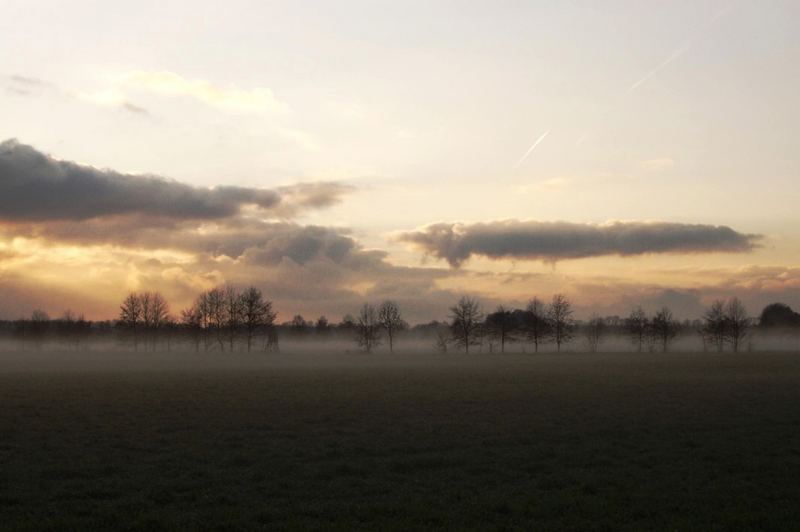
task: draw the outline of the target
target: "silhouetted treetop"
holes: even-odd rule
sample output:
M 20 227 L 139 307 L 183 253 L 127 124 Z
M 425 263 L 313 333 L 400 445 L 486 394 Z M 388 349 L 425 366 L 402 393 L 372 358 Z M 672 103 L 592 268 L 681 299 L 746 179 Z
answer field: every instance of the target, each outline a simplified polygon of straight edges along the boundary
M 792 310 L 788 305 L 781 303 L 773 303 L 768 305 L 763 309 L 759 319 L 759 327 L 793 327 L 800 326 L 800 314 Z

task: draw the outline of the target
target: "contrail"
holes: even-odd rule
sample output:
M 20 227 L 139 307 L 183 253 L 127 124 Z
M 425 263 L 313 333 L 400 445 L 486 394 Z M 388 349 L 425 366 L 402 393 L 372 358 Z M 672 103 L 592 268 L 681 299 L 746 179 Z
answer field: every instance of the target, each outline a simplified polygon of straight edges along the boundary
M 662 69 L 678 58 L 689 50 L 691 41 L 684 46 L 676 50 L 666 59 L 640 79 L 631 85 L 626 92 L 631 93 L 648 80 L 658 73 Z
M 732 6 L 728 5 L 719 11 L 706 23 L 696 30 L 692 36 L 687 40 L 683 46 L 674 51 L 667 58 L 629 87 L 626 93 L 630 94 L 665 67 L 688 51 L 692 46 L 694 42 L 702 33 L 708 29 L 721 17 L 731 10 Z
M 550 133 L 550 129 L 541 134 L 526 152 L 514 166 L 513 168 L 514 170 L 518 169 L 521 165 L 528 157 L 538 145 L 538 144 L 542 142 L 546 136 Z

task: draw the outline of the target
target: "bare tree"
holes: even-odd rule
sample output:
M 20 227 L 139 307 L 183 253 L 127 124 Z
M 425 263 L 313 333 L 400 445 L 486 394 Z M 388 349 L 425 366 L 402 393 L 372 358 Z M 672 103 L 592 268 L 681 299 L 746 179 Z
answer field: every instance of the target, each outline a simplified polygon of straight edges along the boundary
M 224 297 L 224 316 L 225 328 L 227 335 L 229 350 L 232 354 L 235 348 L 236 338 L 242 326 L 242 300 L 236 288 L 232 286 L 226 286 L 223 291 Z
M 728 335 L 728 321 L 724 302 L 720 300 L 715 300 L 705 312 L 703 318 L 703 324 L 701 328 L 701 334 L 703 338 L 704 345 L 710 345 L 714 347 L 717 352 L 722 352 Z
M 598 314 L 593 314 L 586 325 L 585 331 L 587 344 L 589 351 L 593 353 L 597 351 L 603 340 L 606 326 L 605 321 Z
M 630 314 L 625 320 L 625 329 L 632 342 L 637 346 L 637 352 L 642 352 L 642 348 L 646 343 L 650 326 L 650 321 L 645 311 L 639 306 L 632 310 Z
M 397 303 L 393 301 L 384 301 L 378 309 L 378 321 L 386 334 L 388 341 L 390 352 L 393 353 L 393 347 L 395 336 L 398 332 L 403 330 L 408 326 L 402 318 L 401 312 Z
M 202 337 L 204 330 L 204 317 L 201 308 L 203 307 L 197 302 L 190 307 L 181 311 L 181 323 L 191 339 L 196 352 L 199 352 Z
M 734 353 L 739 351 L 741 344 L 748 335 L 751 323 L 751 319 L 748 316 L 746 308 L 738 298 L 735 297 L 729 300 L 725 308 L 725 316 L 728 323 L 727 334 Z
M 141 310 L 141 329 L 144 335 L 144 350 L 147 351 L 149 346 L 152 334 L 150 328 L 151 323 L 150 293 L 148 292 L 141 292 L 137 297 L 139 298 Z
M 151 346 L 151 350 L 155 351 L 157 343 L 158 336 L 169 319 L 169 308 L 167 303 L 163 296 L 158 292 L 145 292 L 139 295 L 142 312 L 142 320 L 144 328 L 147 332 Z
M 170 317 L 169 306 L 165 298 L 159 292 L 155 292 L 152 297 L 151 308 L 152 308 L 151 317 L 151 326 L 153 330 L 153 348 L 155 351 L 155 345 L 159 337 L 163 333 L 168 333 L 170 327 L 174 320 Z
M 465 353 L 469 354 L 469 347 L 478 343 L 478 332 L 481 327 L 483 316 L 479 303 L 474 299 L 467 296 L 463 296 L 456 305 L 450 308 L 451 314 L 451 323 L 450 327 L 453 340 L 458 345 L 463 346 Z
M 674 318 L 672 311 L 668 307 L 664 307 L 656 313 L 651 322 L 651 330 L 655 341 L 661 344 L 663 353 L 668 350 L 670 344 L 677 334 L 678 330 L 678 324 Z
M 317 320 L 315 324 L 315 333 L 320 336 L 325 335 L 329 333 L 331 328 L 329 321 L 323 314 Z
M 310 329 L 313 324 L 305 320 L 303 316 L 297 313 L 288 324 L 291 334 L 295 337 L 300 338 L 306 335 L 311 329 Z
M 139 328 L 142 323 L 142 307 L 140 297 L 135 293 L 131 293 L 124 300 L 120 308 L 120 314 L 119 323 L 128 334 L 133 338 L 134 350 L 138 350 L 138 338 Z
M 549 334 L 549 324 L 546 311 L 545 306 L 538 298 L 534 297 L 529 302 L 525 311 L 525 321 L 524 326 L 527 339 L 533 343 L 535 352 L 538 352 L 540 343 L 544 342 Z
M 199 345 L 202 341 L 204 351 L 208 351 L 212 343 L 212 329 L 211 308 L 209 292 L 202 292 L 196 299 L 191 308 L 182 311 L 182 321 L 185 327 L 189 329 L 190 334 L 195 342 L 196 349 L 199 350 Z
M 213 333 L 213 336 L 220 348 L 224 353 L 225 347 L 224 336 L 226 320 L 225 301 L 225 293 L 219 288 L 214 288 L 205 293 L 204 301 L 209 333 Z
M 253 339 L 259 334 L 266 333 L 268 329 L 272 328 L 277 315 L 272 308 L 272 302 L 264 299 L 260 290 L 251 286 L 241 294 L 241 314 L 247 342 L 247 352 L 251 351 Z
M 557 352 L 560 352 L 561 345 L 570 341 L 573 337 L 574 323 L 572 306 L 568 299 L 563 294 L 555 294 L 548 308 L 547 314 L 551 332 L 551 336 L 555 342 L 557 347 Z
M 511 311 L 507 310 L 504 306 L 500 305 L 495 311 L 486 316 L 485 324 L 488 333 L 491 338 L 500 342 L 501 353 L 504 353 L 506 343 L 514 340 L 514 334 L 517 328 L 516 321 Z
M 365 303 L 362 307 L 357 318 L 356 324 L 357 340 L 358 345 L 368 353 L 380 344 L 380 332 L 381 326 L 378 320 L 377 314 L 373 306 Z

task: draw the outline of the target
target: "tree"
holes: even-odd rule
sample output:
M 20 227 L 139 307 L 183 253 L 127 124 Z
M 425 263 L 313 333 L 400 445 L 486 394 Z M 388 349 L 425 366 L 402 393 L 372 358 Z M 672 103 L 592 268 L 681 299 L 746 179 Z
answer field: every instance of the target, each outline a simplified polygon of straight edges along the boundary
M 501 353 L 504 353 L 506 343 L 514 340 L 513 334 L 515 333 L 517 324 L 511 311 L 500 305 L 495 311 L 486 317 L 485 324 L 489 336 L 495 340 L 499 341 L 501 349 Z
M 342 317 L 341 321 L 336 328 L 345 333 L 349 333 L 355 330 L 356 326 L 356 322 L 354 317 L 350 314 L 346 314 L 346 315 Z
M 545 341 L 549 333 L 549 324 L 545 307 L 543 303 L 538 298 L 534 297 L 529 302 L 526 308 L 525 313 L 524 329 L 528 340 L 533 342 L 535 352 L 538 352 L 539 344 Z
M 192 307 L 183 312 L 183 322 L 185 326 L 189 327 L 196 344 L 196 349 L 199 349 L 199 345 L 202 339 L 204 351 L 209 351 L 212 344 L 212 308 L 210 291 L 199 294 Z
M 205 293 L 203 300 L 209 333 L 212 333 L 221 351 L 225 351 L 224 334 L 226 321 L 225 296 L 224 292 L 219 288 L 214 288 Z
M 135 293 L 130 293 L 123 302 L 120 308 L 120 313 L 119 324 L 133 337 L 134 350 L 138 350 L 138 337 L 139 327 L 142 322 L 142 307 L 140 297 Z
M 139 297 L 141 308 L 141 315 L 144 328 L 147 332 L 151 345 L 151 349 L 155 352 L 158 335 L 169 320 L 169 308 L 167 303 L 163 296 L 158 292 L 143 292 Z
M 150 293 L 146 292 L 138 294 L 141 310 L 141 329 L 144 334 L 144 345 L 145 351 L 147 351 L 151 335 L 150 326 L 151 319 L 150 314 L 151 311 L 150 306 Z
M 654 340 L 661 344 L 663 353 L 667 351 L 670 344 L 677 334 L 678 330 L 678 324 L 674 318 L 672 311 L 668 307 L 664 307 L 656 313 L 651 322 L 651 329 Z
M 289 327 L 292 334 L 297 337 L 302 337 L 309 331 L 310 323 L 306 321 L 302 315 L 296 314 L 288 324 Z
M 743 340 L 747 337 L 751 323 L 751 319 L 748 316 L 746 308 L 738 298 L 735 297 L 729 300 L 725 308 L 725 315 L 727 322 L 727 336 L 734 353 L 738 352 Z
M 204 331 L 204 317 L 201 305 L 197 302 L 190 307 L 181 311 L 181 323 L 189 335 L 194 345 L 196 353 L 199 351 L 202 335 Z
M 593 314 L 587 324 L 585 330 L 587 345 L 591 353 L 595 353 L 602 342 L 606 326 L 605 321 L 598 314 Z
M 233 352 L 235 348 L 236 338 L 242 326 L 242 302 L 241 297 L 235 287 L 231 286 L 226 286 L 223 291 L 224 295 L 224 314 L 225 328 L 227 335 L 229 348 L 229 352 Z
M 642 348 L 646 341 L 650 325 L 650 321 L 643 309 L 639 306 L 632 310 L 630 314 L 625 320 L 625 329 L 632 342 L 637 346 L 637 351 L 642 353 Z
M 722 352 L 728 335 L 728 320 L 726 315 L 725 304 L 720 300 L 715 300 L 705 312 L 703 318 L 703 324 L 701 328 L 701 333 L 703 338 L 704 344 L 713 346 L 717 352 Z
M 272 308 L 272 302 L 264 299 L 260 290 L 251 286 L 240 295 L 241 315 L 247 343 L 247 351 L 250 352 L 253 340 L 257 334 L 266 333 L 267 330 L 273 327 L 277 315 Z
M 330 324 L 326 316 L 322 315 L 317 320 L 315 326 L 315 330 L 316 334 L 320 335 L 324 335 L 330 332 Z
M 570 341 L 573 337 L 574 323 L 572 306 L 568 299 L 562 294 L 555 294 L 548 308 L 547 312 L 548 320 L 550 325 L 551 335 L 557 346 L 557 352 L 560 352 L 561 345 Z
M 357 340 L 358 345 L 368 353 L 380 344 L 380 330 L 381 326 L 378 320 L 378 316 L 373 306 L 369 304 L 365 303 L 362 307 L 357 318 L 356 324 Z
M 788 328 L 800 326 L 800 313 L 795 312 L 788 305 L 781 303 L 773 303 L 766 306 L 762 311 L 759 320 L 759 327 L 766 328 Z
M 453 341 L 464 348 L 465 353 L 469 354 L 469 346 L 477 344 L 479 331 L 483 317 L 479 303 L 474 299 L 467 296 L 463 296 L 456 305 L 450 308 L 451 314 L 451 323 L 450 328 Z
M 390 301 L 384 301 L 379 308 L 377 318 L 380 325 L 386 333 L 390 350 L 393 354 L 393 347 L 395 336 L 398 332 L 403 330 L 408 326 L 402 318 L 399 307 L 396 302 Z

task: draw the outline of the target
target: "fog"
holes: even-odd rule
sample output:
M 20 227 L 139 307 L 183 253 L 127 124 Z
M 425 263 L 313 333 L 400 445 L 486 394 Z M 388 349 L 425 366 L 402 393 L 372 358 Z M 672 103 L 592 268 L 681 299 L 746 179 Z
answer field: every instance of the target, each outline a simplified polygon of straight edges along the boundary
M 700 335 L 680 335 L 671 343 L 666 353 L 655 347 L 638 352 L 628 337 L 616 334 L 604 336 L 596 352 L 592 352 L 586 341 L 578 335 L 557 353 L 554 345 L 544 344 L 535 353 L 533 345 L 527 342 L 509 342 L 502 353 L 494 343 L 473 347 L 468 355 L 454 345 L 444 353 L 436 347 L 436 338 L 400 337 L 392 354 L 383 344 L 369 354 L 360 349 L 355 341 L 342 338 L 325 340 L 307 339 L 288 339 L 281 342 L 279 351 L 243 351 L 195 350 L 180 344 L 167 348 L 160 345 L 155 351 L 142 349 L 136 351 L 115 340 L 91 340 L 78 347 L 66 347 L 52 340 L 37 347 L 29 346 L 22 347 L 19 342 L 6 339 L 0 342 L 0 372 L 8 373 L 38 371 L 75 372 L 94 371 L 181 371 L 289 369 L 313 371 L 320 369 L 421 368 L 427 367 L 438 368 L 482 367 L 502 366 L 510 361 L 522 364 L 526 361 L 574 358 L 602 360 L 610 354 L 618 354 L 633 363 L 639 358 L 661 357 L 668 360 L 675 355 L 739 357 L 784 352 L 800 352 L 800 335 L 795 330 L 764 332 L 758 331 L 748 337 L 741 352 L 733 354 L 728 348 L 721 353 L 709 347 L 704 348 Z

